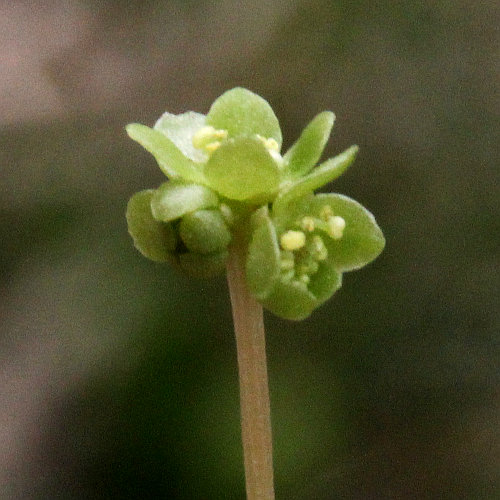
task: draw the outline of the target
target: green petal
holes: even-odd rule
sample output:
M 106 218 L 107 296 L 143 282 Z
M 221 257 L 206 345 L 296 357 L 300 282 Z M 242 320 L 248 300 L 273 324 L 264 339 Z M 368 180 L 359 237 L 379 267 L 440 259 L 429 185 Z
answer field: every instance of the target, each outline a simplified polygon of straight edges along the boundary
M 332 112 L 326 111 L 317 115 L 306 127 L 299 138 L 287 152 L 284 157 L 287 167 L 287 174 L 292 178 L 300 177 L 310 171 L 319 160 L 330 135 L 335 118 L 335 116 Z
M 131 197 L 127 206 L 126 217 L 128 225 L 128 230 L 134 241 L 135 247 L 146 257 L 154 261 L 160 262 L 171 261 L 173 258 L 172 253 L 177 245 L 177 239 L 174 230 L 171 225 L 155 220 L 152 215 L 151 208 L 151 200 L 155 190 L 146 190 L 137 193 Z
M 227 140 L 212 154 L 205 167 L 205 176 L 210 186 L 224 196 L 231 199 L 240 200 L 247 200 L 254 197 L 263 196 L 270 199 L 277 190 L 279 185 L 280 171 L 272 156 L 260 140 L 248 137 L 238 137 L 240 138 Z
M 226 92 L 217 99 L 212 105 L 206 119 L 207 124 L 212 126 L 217 129 L 228 130 L 229 137 L 248 136 L 252 136 L 258 134 L 265 138 L 273 138 L 281 147 L 282 141 L 282 136 L 278 120 L 268 102 L 261 97 L 246 89 L 237 87 Z
M 185 113 L 176 115 L 167 112 L 162 115 L 155 124 L 154 128 L 164 134 L 182 153 L 186 157 L 198 163 L 205 163 L 208 157 L 206 153 L 194 147 L 192 141 L 193 135 L 203 127 L 205 126 L 205 115 L 191 111 Z
M 130 124 L 125 128 L 129 136 L 140 144 L 155 157 L 162 171 L 169 177 L 173 178 L 180 177 L 187 181 L 205 184 L 206 182 L 202 173 L 197 165 L 183 154 L 171 140 L 170 140 L 161 132 L 140 124 Z
M 355 158 L 359 149 L 358 146 L 352 146 L 337 156 L 326 161 L 311 172 L 310 174 L 300 178 L 282 190 L 274 202 L 274 206 L 277 213 L 287 209 L 287 205 L 294 199 L 303 196 L 308 193 L 323 186 L 338 177 L 351 165 Z
M 310 293 L 305 285 L 294 281 L 286 282 L 278 281 L 269 297 L 263 301 L 263 305 L 273 313 L 285 319 L 294 320 L 300 320 L 306 318 L 319 304 L 318 300 Z
M 161 185 L 155 192 L 151 200 L 151 208 L 153 216 L 156 220 L 166 222 L 172 221 L 184 215 L 200 209 L 217 207 L 219 203 L 218 197 L 216 193 L 207 187 L 196 184 L 191 184 L 180 181 L 171 181 Z
M 179 233 L 182 240 L 186 246 L 191 252 L 205 254 L 222 251 L 227 247 L 231 240 L 231 234 L 221 214 L 218 210 L 198 210 L 181 218 L 179 229 Z
M 360 268 L 375 259 L 382 251 L 385 245 L 385 240 L 382 232 L 371 213 L 357 202 L 350 198 L 339 194 L 320 194 L 306 198 L 302 209 L 303 213 L 318 215 L 326 204 L 331 208 L 334 215 L 344 218 L 346 225 L 341 239 L 335 240 L 325 236 L 323 240 L 328 250 L 328 259 L 337 271 L 343 272 Z
M 225 271 L 225 267 L 228 255 L 227 251 L 220 252 L 204 255 L 196 253 L 187 253 L 179 255 L 179 265 L 182 271 L 183 271 L 190 276 L 198 278 L 210 278 L 221 274 Z
M 257 299 L 262 300 L 266 299 L 270 294 L 278 279 L 280 271 L 280 252 L 277 237 L 272 223 L 268 216 L 266 217 L 259 217 L 258 225 L 254 231 L 249 245 L 246 266 L 246 271 L 247 283 L 250 291 Z

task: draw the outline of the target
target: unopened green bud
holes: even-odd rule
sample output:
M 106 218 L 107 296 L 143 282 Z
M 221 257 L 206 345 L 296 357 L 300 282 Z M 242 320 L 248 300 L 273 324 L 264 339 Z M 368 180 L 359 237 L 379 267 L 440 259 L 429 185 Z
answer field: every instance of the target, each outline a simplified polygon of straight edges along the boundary
M 231 241 L 231 234 L 221 214 L 218 210 L 211 209 L 209 210 L 199 210 L 182 217 L 179 227 L 179 235 L 189 251 L 196 253 L 207 254 L 224 250 Z

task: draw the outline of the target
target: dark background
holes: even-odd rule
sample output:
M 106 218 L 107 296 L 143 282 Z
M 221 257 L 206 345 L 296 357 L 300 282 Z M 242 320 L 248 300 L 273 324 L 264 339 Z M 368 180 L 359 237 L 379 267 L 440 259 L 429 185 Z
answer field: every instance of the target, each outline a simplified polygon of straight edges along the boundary
M 244 484 L 239 429 L 237 369 L 226 281 L 192 282 L 139 256 L 127 234 L 124 212 L 127 200 L 137 190 L 156 186 L 164 180 L 152 157 L 125 136 L 124 125 L 136 121 L 151 125 L 164 110 L 206 112 L 214 98 L 233 86 L 243 85 L 269 100 L 281 122 L 287 148 L 314 114 L 328 108 L 338 115 L 334 135 L 326 151 L 331 156 L 354 142 L 362 148 L 356 164 L 330 188 L 353 197 L 374 212 L 388 240 L 383 255 L 363 271 L 346 274 L 342 290 L 306 322 L 292 323 L 267 316 L 277 499 L 500 499 L 500 409 L 498 101 L 499 6 L 495 1 L 254 0 L 250 1 L 6 1 L 0 1 L 0 276 L 0 497 L 7 499 L 106 499 L 113 498 L 244 499 Z

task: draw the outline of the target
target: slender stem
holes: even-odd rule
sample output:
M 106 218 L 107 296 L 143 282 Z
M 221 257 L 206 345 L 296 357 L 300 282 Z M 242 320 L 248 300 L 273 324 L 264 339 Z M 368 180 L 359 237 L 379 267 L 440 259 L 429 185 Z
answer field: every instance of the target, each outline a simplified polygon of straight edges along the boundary
M 262 306 L 252 297 L 247 288 L 245 277 L 245 261 L 246 245 L 243 237 L 237 235 L 231 248 L 227 268 L 227 272 L 236 340 L 240 387 L 241 422 L 247 496 L 247 500 L 274 500 L 271 422 L 265 344 L 265 336 Z

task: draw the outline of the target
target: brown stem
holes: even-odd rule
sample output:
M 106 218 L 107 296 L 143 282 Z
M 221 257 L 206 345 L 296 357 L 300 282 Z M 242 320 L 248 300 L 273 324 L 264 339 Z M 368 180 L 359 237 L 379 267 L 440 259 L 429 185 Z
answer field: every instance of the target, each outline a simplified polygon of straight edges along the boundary
M 244 240 L 240 236 L 232 245 L 227 267 L 227 275 L 231 301 L 236 342 L 239 373 L 242 437 L 244 458 L 247 500 L 274 500 L 271 422 L 265 344 L 265 336 L 262 306 L 252 297 L 247 288 L 245 277 L 245 258 L 246 246 Z

